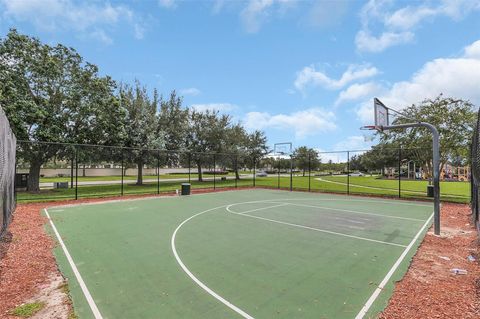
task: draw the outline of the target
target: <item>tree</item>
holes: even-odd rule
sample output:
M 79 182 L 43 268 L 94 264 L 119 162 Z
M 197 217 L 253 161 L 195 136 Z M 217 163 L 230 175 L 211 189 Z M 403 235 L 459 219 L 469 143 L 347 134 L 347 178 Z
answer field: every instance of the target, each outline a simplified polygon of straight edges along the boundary
M 213 153 L 218 153 L 225 149 L 226 149 L 227 140 L 224 135 L 231 124 L 230 116 L 226 115 L 220 115 L 218 111 L 212 111 L 208 110 L 204 112 L 199 112 L 195 110 L 190 110 L 189 115 L 189 127 L 187 131 L 186 142 L 186 147 L 191 153 L 191 158 L 197 166 L 198 174 L 198 181 L 203 181 L 202 169 L 202 165 L 211 163 L 213 159 Z
M 29 141 L 31 143 L 19 143 L 19 156 L 30 165 L 27 189 L 31 191 L 39 191 L 40 168 L 47 161 L 60 154 L 66 148 L 56 144 L 45 144 L 41 142 L 109 143 L 122 133 L 122 127 L 117 121 L 121 112 L 112 93 L 116 86 L 110 78 L 98 76 L 98 69 L 95 65 L 84 62 L 82 57 L 73 49 L 58 44 L 52 47 L 41 43 L 38 39 L 19 34 L 13 28 L 4 39 L 0 39 L 0 102 L 4 108 L 17 139 Z
M 434 99 L 427 99 L 418 104 L 413 104 L 402 111 L 406 117 L 420 121 L 427 122 L 437 127 L 440 135 L 440 153 L 441 170 L 446 163 L 460 157 L 466 158 L 469 153 L 470 143 L 475 121 L 475 117 L 474 106 L 468 101 L 446 97 L 440 95 Z M 418 156 L 424 164 L 423 170 L 428 176 L 432 177 L 432 170 L 431 149 L 432 145 L 430 132 L 423 128 L 414 128 L 405 130 L 395 130 L 387 132 L 382 138 L 383 141 L 396 143 L 400 145 L 408 145 L 409 148 L 417 148 L 424 151 L 418 151 Z M 397 117 L 392 124 L 403 124 L 413 121 L 403 117 Z
M 294 165 L 303 172 L 303 176 L 305 176 L 306 171 L 310 169 L 315 169 L 319 166 L 320 162 L 319 155 L 315 149 L 306 147 L 307 146 L 302 146 L 295 149 L 292 155 L 295 164 Z
M 165 149 L 169 151 L 178 150 L 184 150 L 186 146 L 186 140 L 188 125 L 188 109 L 182 107 L 182 98 L 177 96 L 176 91 L 172 91 L 168 100 L 160 99 L 160 111 L 158 123 L 157 134 L 163 136 Z M 167 153 L 166 159 L 167 165 L 172 166 L 178 165 L 180 161 L 180 153 Z
M 124 120 L 124 124 L 126 131 L 126 137 L 124 141 L 126 147 L 130 148 L 127 152 L 127 158 L 137 164 L 137 185 L 143 185 L 143 166 L 154 159 L 156 152 L 152 152 L 152 149 L 158 149 L 164 146 L 163 134 L 158 134 L 157 107 L 159 103 L 158 99 L 158 95 L 155 90 L 152 101 L 149 97 L 145 87 L 143 87 L 137 80 L 134 88 L 128 85 L 123 85 L 120 90 L 119 97 L 122 106 L 126 111 L 126 116 Z
M 239 171 L 239 167 L 246 166 L 252 169 L 267 152 L 268 148 L 266 144 L 267 140 L 264 132 L 256 130 L 251 133 L 247 133 L 245 129 L 241 124 L 238 123 L 228 128 L 225 135 L 227 141 L 224 151 L 229 153 L 227 162 L 234 168 L 236 179 L 240 179 Z

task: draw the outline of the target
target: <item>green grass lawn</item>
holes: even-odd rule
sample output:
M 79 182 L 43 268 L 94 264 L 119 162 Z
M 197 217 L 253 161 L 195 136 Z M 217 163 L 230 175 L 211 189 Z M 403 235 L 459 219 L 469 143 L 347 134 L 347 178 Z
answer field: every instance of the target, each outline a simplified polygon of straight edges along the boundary
M 138 186 L 134 184 L 123 184 L 123 195 L 140 194 L 156 194 L 158 191 L 163 192 L 171 192 L 181 188 L 181 181 L 167 181 L 165 182 L 160 182 L 160 187 L 157 186 L 157 183 L 146 183 L 142 186 Z M 17 192 L 17 199 L 19 202 L 26 201 L 41 201 L 48 200 L 71 199 L 75 199 L 75 188 L 67 189 L 55 189 L 43 190 L 39 193 Z M 111 185 L 87 185 L 79 186 L 77 193 L 79 198 L 97 197 L 118 196 L 122 195 L 122 189 L 121 184 L 115 184 Z M 222 181 L 219 176 L 215 182 L 215 187 L 231 187 L 253 186 L 253 180 L 245 178 L 237 181 L 233 180 Z M 192 189 L 213 188 L 214 184 L 213 180 L 201 182 L 192 180 Z
M 293 189 L 308 190 L 309 186 L 312 191 L 340 193 L 365 194 L 388 196 L 398 196 L 398 180 L 379 179 L 375 176 L 353 176 L 349 177 L 350 185 L 347 189 L 347 176 L 311 176 L 309 180 L 307 176 L 293 176 L 292 183 Z M 461 202 L 466 203 L 470 201 L 470 184 L 466 182 L 441 182 L 441 199 L 446 201 Z M 39 193 L 34 193 L 19 192 L 17 197 L 18 201 L 54 200 L 65 198 L 75 198 L 75 189 L 53 189 L 44 190 Z M 120 184 L 113 185 L 83 185 L 78 187 L 78 197 L 84 198 L 89 197 L 101 197 L 121 195 L 122 189 Z M 426 198 L 427 181 L 417 181 L 401 180 L 401 196 L 409 198 Z M 255 183 L 259 187 L 290 189 L 290 176 L 270 176 L 268 177 L 257 177 Z M 139 186 L 132 184 L 123 184 L 123 194 L 154 194 L 158 192 L 157 183 L 153 182 Z M 180 188 L 180 181 L 160 181 L 159 192 L 170 192 Z M 196 181 L 196 174 L 192 174 L 192 188 L 213 188 L 214 184 L 212 180 L 201 182 Z M 221 177 L 217 176 L 215 187 L 235 187 L 235 180 L 221 181 Z M 253 178 L 242 177 L 236 184 L 238 187 L 247 186 L 253 186 Z M 177 174 L 162 175 L 162 179 L 175 178 L 188 178 L 189 175 Z M 87 177 L 83 181 L 104 181 L 103 177 Z M 145 176 L 145 180 L 152 177 Z M 134 176 L 128 177 L 135 180 Z M 205 175 L 206 178 L 212 175 Z

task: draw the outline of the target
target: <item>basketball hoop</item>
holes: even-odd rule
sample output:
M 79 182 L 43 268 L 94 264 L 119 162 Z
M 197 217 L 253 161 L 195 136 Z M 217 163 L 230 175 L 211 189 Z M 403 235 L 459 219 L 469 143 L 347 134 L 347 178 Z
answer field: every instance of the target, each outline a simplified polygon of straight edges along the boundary
M 374 125 L 368 125 L 360 127 L 360 130 L 381 130 L 380 128 Z
M 376 135 L 376 132 L 372 133 L 362 133 L 364 141 L 365 142 L 371 142 L 375 139 Z M 373 125 L 369 125 L 361 127 L 360 126 L 360 130 L 365 131 L 375 131 L 375 130 L 379 132 L 381 131 L 377 126 Z

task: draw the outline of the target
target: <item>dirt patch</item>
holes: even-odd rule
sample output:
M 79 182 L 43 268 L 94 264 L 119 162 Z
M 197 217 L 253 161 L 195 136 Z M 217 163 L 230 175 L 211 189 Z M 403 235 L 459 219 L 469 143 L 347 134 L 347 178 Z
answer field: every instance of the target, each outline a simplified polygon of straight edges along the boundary
M 52 277 L 48 278 L 46 284 L 40 286 L 37 295 L 27 302 L 44 302 L 45 304 L 44 308 L 33 316 L 30 319 L 40 319 L 44 318 L 59 319 L 68 318 L 71 311 L 70 300 L 67 294 L 66 284 L 63 277 L 56 274 L 52 274 Z
M 480 252 L 477 234 L 474 227 L 471 223 L 471 212 L 468 205 L 443 203 L 441 213 L 441 237 L 436 237 L 432 232 L 428 232 L 424 240 L 416 254 L 405 277 L 397 283 L 392 297 L 389 304 L 380 317 L 384 319 L 405 318 L 458 318 L 467 319 L 480 318 L 480 264 L 479 260 Z M 455 275 L 450 271 L 454 268 L 467 270 L 467 275 Z M 471 262 L 466 258 L 471 255 L 477 260 Z

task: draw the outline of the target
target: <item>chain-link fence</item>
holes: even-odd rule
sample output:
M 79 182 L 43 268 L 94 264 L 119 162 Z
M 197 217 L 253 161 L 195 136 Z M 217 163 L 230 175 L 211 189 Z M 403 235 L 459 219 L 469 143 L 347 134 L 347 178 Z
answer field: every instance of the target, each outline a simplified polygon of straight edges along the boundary
M 480 193 L 480 129 L 480 111 L 479 109 L 477 121 L 473 134 L 471 148 L 471 163 L 472 167 L 471 172 L 472 177 L 471 180 L 471 199 L 472 215 L 473 221 L 477 227 L 478 231 L 480 232 Z
M 17 174 L 25 182 L 17 185 L 17 196 L 19 201 L 72 199 L 147 194 L 176 193 L 184 182 L 190 183 L 194 192 L 251 187 L 317 192 L 429 199 L 429 193 L 432 173 L 431 150 L 399 148 L 375 148 L 363 151 L 312 152 L 305 155 L 268 155 L 257 157 L 247 154 L 207 153 L 90 145 L 80 145 L 53 143 L 39 143 L 18 141 Z M 443 201 L 469 202 L 470 196 L 469 167 L 456 167 L 446 162 L 443 169 L 441 195 Z
M 11 130 L 8 120 L 2 108 L 0 106 L 0 238 L 3 236 L 11 219 L 16 204 L 14 188 L 16 148 L 16 140 L 15 136 Z

